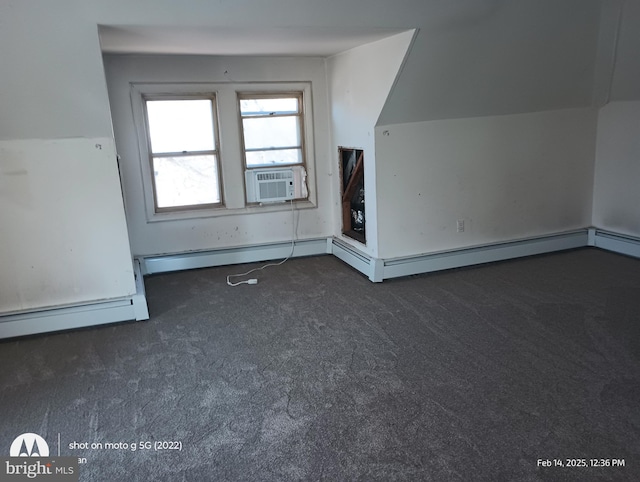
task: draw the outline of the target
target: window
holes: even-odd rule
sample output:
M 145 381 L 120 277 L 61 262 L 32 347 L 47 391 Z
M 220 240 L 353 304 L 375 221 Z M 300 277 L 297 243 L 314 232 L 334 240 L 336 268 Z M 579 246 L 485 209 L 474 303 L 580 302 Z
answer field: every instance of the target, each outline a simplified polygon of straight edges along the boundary
M 130 84 L 130 95 L 139 151 L 139 169 L 135 174 L 140 182 L 126 187 L 129 202 L 143 201 L 146 222 L 156 222 L 226 216 L 252 212 L 270 212 L 288 209 L 287 204 L 257 201 L 252 197 L 262 171 L 280 168 L 293 169 L 294 201 L 299 209 L 316 206 L 312 89 L 310 82 L 218 83 L 134 83 Z
M 246 169 L 270 167 L 292 166 L 305 164 L 303 141 L 304 137 L 303 124 L 303 104 L 302 91 L 292 93 L 238 93 L 238 99 L 242 128 L 243 150 Z
M 219 164 L 216 136 L 215 95 L 205 97 L 194 96 L 169 98 L 165 96 L 144 98 L 147 127 L 148 147 L 152 176 L 154 207 L 155 213 L 205 208 L 221 205 L 222 201 Z

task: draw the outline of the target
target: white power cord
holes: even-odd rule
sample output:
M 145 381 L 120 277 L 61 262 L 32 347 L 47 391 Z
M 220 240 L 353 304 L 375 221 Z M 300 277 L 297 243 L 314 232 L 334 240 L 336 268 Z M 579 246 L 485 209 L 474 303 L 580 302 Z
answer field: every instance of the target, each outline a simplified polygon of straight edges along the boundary
M 288 256 L 284 259 L 276 263 L 269 263 L 262 266 L 258 268 L 251 269 L 245 273 L 228 275 L 227 278 L 227 284 L 233 287 L 238 286 L 244 284 L 254 285 L 258 283 L 258 278 L 253 278 L 236 282 L 231 282 L 230 278 L 246 276 L 254 272 L 262 270 L 268 267 L 275 266 L 279 266 L 283 264 L 290 259 L 293 254 L 294 250 L 295 232 L 296 234 L 295 223 L 295 214 L 294 209 L 293 200 L 290 200 L 292 217 L 292 227 L 291 250 Z

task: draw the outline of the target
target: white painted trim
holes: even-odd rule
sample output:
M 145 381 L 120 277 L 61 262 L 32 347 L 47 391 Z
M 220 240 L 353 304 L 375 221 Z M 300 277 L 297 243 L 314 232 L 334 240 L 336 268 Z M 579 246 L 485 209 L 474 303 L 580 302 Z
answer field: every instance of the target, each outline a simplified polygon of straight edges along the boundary
M 6 338 L 37 334 L 55 331 L 64 330 L 128 320 L 132 320 L 135 316 L 132 307 L 132 303 L 130 299 L 106 302 L 67 308 L 53 309 L 16 315 L 0 316 L 0 338 Z
M 146 299 L 146 295 L 140 260 L 134 258 L 134 272 L 136 288 L 136 294 L 132 298 L 132 303 L 135 315 L 135 320 L 140 321 L 149 319 L 149 314 Z
M 586 229 L 583 230 L 493 244 L 428 254 L 406 258 L 387 260 L 385 262 L 383 278 L 386 279 L 481 264 L 577 248 L 587 246 L 588 233 Z
M 372 259 L 370 256 L 365 254 L 348 244 L 337 238 L 333 238 L 331 241 L 331 246 L 332 254 L 358 271 L 368 276 L 371 274 Z
M 384 278 L 384 260 L 376 258 L 372 258 L 370 268 L 369 275 L 369 279 L 373 282 L 382 282 Z
M 593 244 L 590 245 L 609 251 L 633 257 L 640 258 L 640 238 L 601 230 L 594 228 L 592 239 Z
M 373 258 L 336 238 L 332 242 L 332 253 L 337 257 L 367 276 L 374 282 L 380 282 L 386 279 L 492 262 L 588 246 L 589 233 L 587 229 L 575 231 L 513 241 L 413 256 L 404 258 L 386 259 Z
M 271 244 L 231 248 L 189 253 L 164 255 L 158 256 L 140 257 L 144 275 L 201 268 L 267 261 L 286 258 L 291 252 L 291 241 Z M 327 243 L 326 238 L 307 240 L 298 240 L 294 242 L 294 248 L 292 257 L 310 256 L 323 254 L 327 254 Z
M 137 293 L 131 297 L 120 299 L 66 307 L 47 309 L 37 311 L 0 316 L 0 339 L 45 333 L 50 332 L 132 320 L 144 320 L 149 318 L 142 275 L 140 271 L 139 263 L 134 262 L 134 271 L 136 278 Z

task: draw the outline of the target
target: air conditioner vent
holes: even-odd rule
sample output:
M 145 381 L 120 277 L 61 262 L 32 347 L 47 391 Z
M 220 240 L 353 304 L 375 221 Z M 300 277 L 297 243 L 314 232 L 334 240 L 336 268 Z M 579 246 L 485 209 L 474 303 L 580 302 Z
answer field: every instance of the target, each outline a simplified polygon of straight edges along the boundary
M 259 172 L 255 175 L 258 181 L 276 180 L 283 179 L 293 179 L 293 173 L 291 169 L 286 171 L 266 172 Z

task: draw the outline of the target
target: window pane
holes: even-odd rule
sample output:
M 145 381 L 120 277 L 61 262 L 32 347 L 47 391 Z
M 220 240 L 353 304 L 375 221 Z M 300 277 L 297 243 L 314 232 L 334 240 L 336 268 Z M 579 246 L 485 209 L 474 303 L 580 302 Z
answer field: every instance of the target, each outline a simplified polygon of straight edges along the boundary
M 153 158 L 157 205 L 158 208 L 217 203 L 221 202 L 216 159 L 212 154 L 205 156 L 161 157 Z
M 288 149 L 286 150 L 262 151 L 254 151 L 246 152 L 246 161 L 247 167 L 259 167 L 289 164 L 297 164 L 302 163 L 301 149 Z
M 298 98 L 268 98 L 264 99 L 241 99 L 240 104 L 241 114 L 244 116 L 258 115 L 275 114 L 293 114 L 298 113 Z
M 261 118 L 251 118 L 243 119 L 245 149 L 275 148 L 280 147 L 294 147 L 301 146 L 298 119 L 297 115 L 289 117 Z
M 146 102 L 152 153 L 207 151 L 215 150 L 215 146 L 212 113 L 212 101 L 207 99 L 193 99 L 189 100 L 154 100 Z

